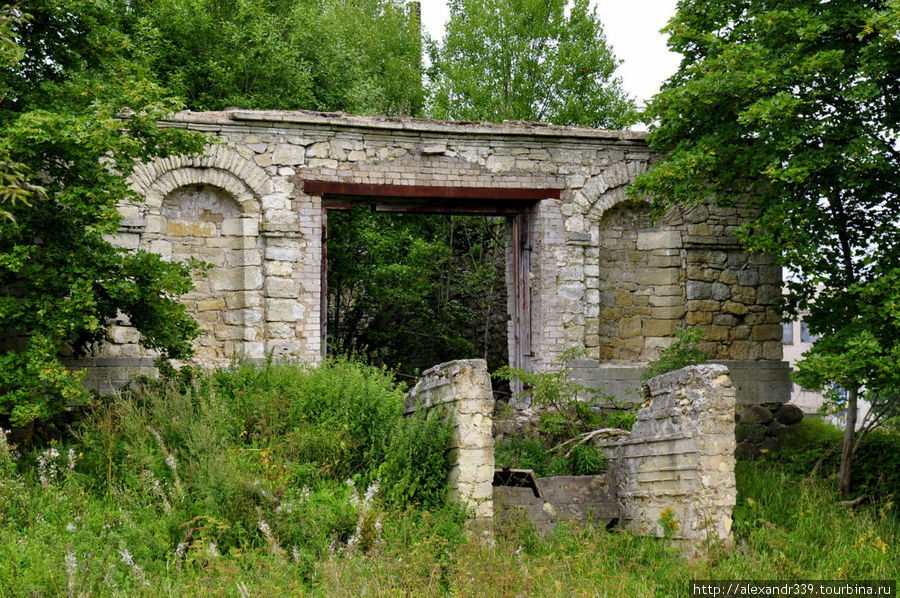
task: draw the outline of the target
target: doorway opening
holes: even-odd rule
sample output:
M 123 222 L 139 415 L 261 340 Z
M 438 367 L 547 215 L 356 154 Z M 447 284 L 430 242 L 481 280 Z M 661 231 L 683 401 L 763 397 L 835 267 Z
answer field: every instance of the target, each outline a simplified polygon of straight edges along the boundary
M 368 185 L 307 181 L 305 190 L 322 196 L 323 216 L 322 312 L 321 323 L 323 354 L 354 354 L 390 367 L 411 381 L 417 373 L 445 360 L 484 357 L 492 370 L 505 364 L 528 370 L 531 362 L 531 308 L 529 214 L 537 198 L 552 197 L 553 190 L 442 188 Z

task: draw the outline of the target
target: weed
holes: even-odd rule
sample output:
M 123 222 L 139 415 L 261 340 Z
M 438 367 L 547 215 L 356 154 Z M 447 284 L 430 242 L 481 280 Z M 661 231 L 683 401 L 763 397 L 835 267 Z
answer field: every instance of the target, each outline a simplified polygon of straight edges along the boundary
M 702 338 L 703 331 L 699 328 L 690 328 L 683 330 L 677 330 L 673 335 L 677 340 L 663 351 L 658 359 L 648 364 L 649 370 L 642 378 L 647 379 L 691 365 L 705 364 L 709 356 L 698 346 Z

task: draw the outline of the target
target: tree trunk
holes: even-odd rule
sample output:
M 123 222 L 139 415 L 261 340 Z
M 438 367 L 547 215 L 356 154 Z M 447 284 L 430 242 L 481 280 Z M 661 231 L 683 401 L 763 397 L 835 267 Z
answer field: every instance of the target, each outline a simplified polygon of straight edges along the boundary
M 857 417 L 857 398 L 858 388 L 855 387 L 848 390 L 847 403 L 847 412 L 845 433 L 843 441 L 842 451 L 838 482 L 838 490 L 843 495 L 849 494 L 850 490 L 855 430 Z

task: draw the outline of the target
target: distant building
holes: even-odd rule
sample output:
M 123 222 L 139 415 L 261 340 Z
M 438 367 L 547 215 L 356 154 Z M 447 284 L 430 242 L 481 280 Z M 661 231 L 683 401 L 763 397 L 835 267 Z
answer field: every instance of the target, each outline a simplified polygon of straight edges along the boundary
M 783 334 L 782 339 L 784 360 L 789 362 L 792 371 L 796 369 L 795 364 L 803 358 L 803 354 L 812 348 L 818 337 L 810 333 L 807 323 L 801 319 L 797 321 L 783 321 Z M 807 414 L 819 413 L 825 402 L 823 393 L 805 388 L 796 383 L 792 383 L 789 402 L 799 407 Z M 826 421 L 842 428 L 846 425 L 846 415 L 845 410 L 825 417 Z M 860 401 L 857 419 L 857 428 L 861 424 L 863 419 L 868 412 L 868 404 L 864 401 Z

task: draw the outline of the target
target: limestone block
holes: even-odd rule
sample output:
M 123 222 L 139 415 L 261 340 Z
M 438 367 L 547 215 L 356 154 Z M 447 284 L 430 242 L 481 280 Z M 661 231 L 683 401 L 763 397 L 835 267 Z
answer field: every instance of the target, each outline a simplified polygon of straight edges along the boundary
M 694 300 L 698 300 L 700 301 L 712 299 L 712 283 L 702 282 L 692 280 L 688 280 L 685 285 L 686 297 L 689 301 Z M 689 306 L 688 309 L 692 309 Z
M 208 278 L 211 290 L 216 291 L 233 291 L 258 289 L 262 287 L 263 279 L 262 274 L 258 267 L 251 266 L 225 269 L 223 268 L 215 268 L 208 273 Z
M 129 326 L 110 326 L 107 331 L 107 335 L 110 341 L 117 344 L 128 344 L 139 343 L 140 339 L 140 334 L 137 329 Z
M 286 277 L 292 274 L 294 270 L 294 264 L 290 262 L 278 261 L 273 261 L 267 260 L 264 264 L 264 271 L 267 276 L 271 276 Z
M 642 325 L 642 334 L 646 337 L 660 337 L 672 335 L 676 328 L 677 320 L 645 320 Z
M 285 278 L 271 276 L 266 278 L 264 289 L 265 296 L 275 298 L 297 298 L 301 290 L 299 282 Z
M 306 148 L 300 145 L 288 144 L 278 144 L 272 153 L 271 159 L 270 163 L 278 165 L 299 165 L 303 164 L 306 156 Z
M 199 221 L 189 222 L 174 220 L 167 221 L 167 233 L 169 236 L 182 237 L 186 236 L 201 237 L 211 237 L 216 236 L 217 232 L 215 224 L 211 222 L 207 222 Z
M 560 279 L 564 281 L 580 281 L 584 280 L 585 273 L 583 268 L 578 265 L 561 268 L 560 273 Z
M 637 235 L 637 250 L 649 250 L 671 248 L 680 248 L 682 245 L 681 233 L 677 231 L 640 231 Z
M 747 305 L 751 305 L 755 304 L 757 297 L 757 292 L 755 288 L 743 286 L 733 286 L 732 291 L 731 300 Z
M 254 218 L 237 218 L 235 219 L 224 219 L 220 226 L 221 233 L 224 235 L 249 236 L 258 236 L 258 221 Z
M 584 284 L 574 283 L 569 283 L 559 285 L 559 295 L 564 298 L 576 301 L 580 300 L 583 297 L 585 290 Z
M 711 324 L 713 315 L 711 312 L 705 312 L 693 311 L 687 313 L 685 317 L 685 322 L 688 326 L 703 325 Z
M 326 159 L 312 158 L 308 160 L 307 166 L 312 169 L 336 169 L 338 166 L 338 161 L 333 159 Z
M 311 144 L 305 154 L 310 158 L 329 158 L 330 154 L 330 147 L 328 142 L 318 142 Z
M 729 285 L 717 282 L 711 284 L 711 297 L 713 300 L 722 301 L 729 299 L 731 296 L 731 288 Z
M 722 305 L 722 310 L 727 313 L 737 315 L 739 316 L 747 313 L 747 307 L 742 303 L 737 303 L 733 301 L 725 301 Z
M 299 301 L 290 299 L 270 298 L 266 298 L 266 319 L 269 321 L 275 321 L 292 322 L 302 320 L 304 315 L 304 307 Z
M 296 340 L 275 339 L 266 341 L 266 351 L 269 352 L 278 357 L 288 357 L 300 354 L 303 348 L 301 342 Z
M 273 260 L 291 262 L 295 262 L 299 260 L 301 256 L 300 248 L 296 247 L 279 247 L 270 245 L 265 248 L 265 256 L 266 260 Z
M 685 315 L 685 308 L 682 306 L 670 306 L 668 307 L 658 307 L 651 309 L 651 317 L 655 319 L 679 319 Z
M 492 172 L 510 171 L 515 166 L 516 162 L 515 158 L 508 156 L 498 156 L 494 155 L 487 158 L 485 165 L 486 169 Z
M 153 240 L 148 244 L 147 250 L 152 253 L 156 253 L 166 258 L 172 257 L 172 243 L 164 240 Z
M 782 336 L 782 329 L 781 325 L 775 324 L 763 324 L 761 325 L 753 326 L 751 334 L 752 340 L 757 341 L 767 341 L 780 340 Z
M 686 273 L 687 278 L 692 281 L 713 282 L 718 280 L 721 272 L 720 270 L 707 267 L 705 264 L 692 264 L 687 264 Z
M 225 304 L 228 309 L 241 309 L 253 307 L 259 307 L 263 304 L 259 291 L 238 291 L 236 292 L 226 293 L 224 296 Z
M 111 243 L 115 247 L 132 250 L 136 250 L 140 244 L 140 235 L 135 233 L 120 233 L 114 236 L 103 235 L 104 239 Z
M 681 306 L 683 307 L 684 303 L 681 297 L 675 296 L 661 296 L 654 294 L 649 297 L 648 303 L 652 307 L 670 307 Z
M 651 286 L 660 285 L 672 285 L 679 282 L 681 273 L 679 268 L 653 268 L 651 269 L 642 269 L 637 271 L 636 276 L 636 282 L 640 285 L 647 285 Z
M 226 302 L 224 298 L 220 297 L 204 300 L 200 300 L 197 302 L 196 309 L 198 312 L 215 311 L 220 311 L 226 309 Z
M 243 340 L 246 330 L 244 326 L 238 326 L 216 325 L 214 328 L 215 339 L 220 340 Z
M 226 324 L 248 326 L 261 322 L 263 318 L 261 310 L 249 308 L 251 309 L 247 309 L 229 310 L 224 313 L 224 320 Z

